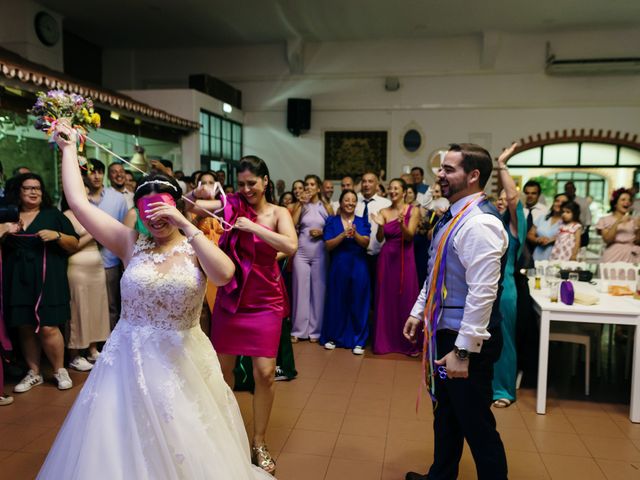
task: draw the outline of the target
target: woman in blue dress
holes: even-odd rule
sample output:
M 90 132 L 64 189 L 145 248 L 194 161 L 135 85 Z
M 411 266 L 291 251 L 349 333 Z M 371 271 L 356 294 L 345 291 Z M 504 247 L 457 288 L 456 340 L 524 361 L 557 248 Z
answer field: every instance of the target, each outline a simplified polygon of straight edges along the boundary
M 501 328 L 503 336 L 503 347 L 500 357 L 494 366 L 493 389 L 493 406 L 499 408 L 506 408 L 516 400 L 516 388 L 517 366 L 516 346 L 517 294 L 515 277 L 516 269 L 516 263 L 521 254 L 527 231 L 523 207 L 515 184 L 506 167 L 506 161 L 518 144 L 514 143 L 511 147 L 503 152 L 498 159 L 499 180 L 503 187 L 496 205 L 503 218 L 503 222 L 508 233 L 509 241 L 502 285 L 502 292 L 499 306 L 502 317 Z
M 356 355 L 362 355 L 369 334 L 368 321 L 370 298 L 370 282 L 366 259 L 366 249 L 368 245 L 371 226 L 365 218 L 354 216 L 358 198 L 353 190 L 343 190 L 340 199 L 339 215 L 331 216 L 327 219 L 324 229 L 324 239 L 326 248 L 331 254 L 331 258 L 327 285 L 332 286 L 327 291 L 323 323 L 320 341 L 327 349 L 332 350 L 337 347 L 348 348 Z

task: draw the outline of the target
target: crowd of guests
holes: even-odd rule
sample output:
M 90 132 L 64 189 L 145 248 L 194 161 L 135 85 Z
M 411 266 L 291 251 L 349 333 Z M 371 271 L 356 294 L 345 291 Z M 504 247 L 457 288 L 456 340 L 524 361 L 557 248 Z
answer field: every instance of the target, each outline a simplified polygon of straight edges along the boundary
M 356 177 L 346 176 L 340 180 L 340 193 L 334 192 L 334 182 L 311 175 L 293 182 L 289 191 L 282 179 L 270 184 L 269 200 L 287 209 L 295 227 L 300 247 L 292 258 L 278 256 L 290 298 L 291 311 L 285 322 L 284 348 L 290 352 L 290 343 L 306 340 L 319 343 L 327 349 L 346 348 L 360 356 L 369 342 L 375 354 L 399 353 L 416 357 L 422 351 L 422 339 L 410 343 L 402 334 L 403 325 L 427 276 L 429 249 L 434 227 L 449 208 L 438 183 L 426 185 L 422 168 L 414 167 L 409 174 L 384 182 L 384 172 L 366 172 Z M 63 195 L 59 209 L 53 205 L 42 177 L 21 167 L 5 186 L 4 203 L 18 206 L 20 221 L 1 224 L 3 267 L 3 303 L 4 323 L 0 331 L 5 359 L 16 357 L 7 354 L 10 338 L 18 346 L 28 370 L 13 391 L 23 393 L 43 382 L 40 367 L 41 350 L 47 356 L 60 389 L 72 388 L 72 382 L 64 365 L 65 354 L 70 368 L 88 372 L 100 354 L 99 347 L 108 337 L 120 315 L 120 279 L 124 268 L 115 254 L 97 244 L 72 214 Z M 508 406 L 515 398 L 516 347 L 514 338 L 518 293 L 516 273 L 540 260 L 575 260 L 588 239 L 591 217 L 586 199 L 576 196 L 575 184 L 567 182 L 563 193 L 556 194 L 549 208 L 543 201 L 541 185 L 533 179 L 525 184 L 521 195 L 508 172 L 504 155 L 497 163 L 502 190 L 495 202 L 510 238 L 501 301 L 507 334 L 502 360 L 497 364 L 497 380 L 503 364 L 509 380 L 494 386 L 496 406 Z M 115 219 L 145 234 L 145 228 L 133 200 L 136 184 L 135 175 L 118 162 L 108 165 L 91 158 L 83 177 L 89 200 Z M 640 210 L 633 205 L 637 190 L 619 188 L 610 197 L 610 214 L 599 219 L 594 228 L 604 241 L 603 262 L 640 262 Z M 171 162 L 153 161 L 153 170 L 176 179 L 185 193 L 220 183 L 226 193 L 233 193 L 234 187 L 226 183 L 226 171 L 173 172 Z M 194 224 L 216 243 L 222 231 L 217 221 L 196 211 L 190 214 Z M 278 379 L 294 378 L 295 365 L 279 360 Z M 205 311 L 213 312 L 216 289 L 209 285 Z M 1 396 L 0 403 L 9 403 L 11 397 Z M 202 325 L 208 332 L 208 320 Z

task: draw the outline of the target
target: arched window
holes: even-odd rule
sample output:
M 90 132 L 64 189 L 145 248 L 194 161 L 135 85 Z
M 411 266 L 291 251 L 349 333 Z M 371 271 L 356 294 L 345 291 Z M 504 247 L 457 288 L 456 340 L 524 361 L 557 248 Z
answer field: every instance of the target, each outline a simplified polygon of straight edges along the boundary
M 540 181 L 545 197 L 550 198 L 558 192 L 562 192 L 566 182 L 571 181 L 575 184 L 578 196 L 592 198 L 591 210 L 593 223 L 607 211 L 610 193 L 621 186 L 629 188 L 640 174 L 640 144 L 637 140 L 637 135 L 631 136 L 626 134 L 589 130 L 587 133 L 584 129 L 579 131 L 575 130 L 549 133 L 520 140 L 520 144 L 513 155 L 507 162 L 511 173 L 520 185 L 532 178 Z

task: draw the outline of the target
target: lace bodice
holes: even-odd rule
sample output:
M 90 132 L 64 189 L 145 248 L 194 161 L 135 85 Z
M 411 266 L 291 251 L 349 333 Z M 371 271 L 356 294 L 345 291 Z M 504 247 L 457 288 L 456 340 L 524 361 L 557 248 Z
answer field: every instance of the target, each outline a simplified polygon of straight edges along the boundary
M 199 324 L 206 284 L 206 277 L 198 265 L 193 249 L 185 240 L 177 245 L 170 251 L 164 254 L 152 253 L 154 243 L 146 237 L 141 235 L 136 243 L 131 260 L 124 273 L 121 282 L 121 293 L 122 303 L 121 320 L 133 325 L 146 326 L 167 330 L 184 330 Z

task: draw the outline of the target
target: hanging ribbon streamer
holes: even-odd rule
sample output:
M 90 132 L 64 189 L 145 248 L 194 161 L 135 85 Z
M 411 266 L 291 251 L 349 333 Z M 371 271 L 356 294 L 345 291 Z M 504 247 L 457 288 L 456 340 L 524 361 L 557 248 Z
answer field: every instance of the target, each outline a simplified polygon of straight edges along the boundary
M 423 386 L 427 386 L 431 399 L 437 404 L 435 393 L 435 375 L 439 374 L 442 379 L 442 370 L 436 371 L 434 363 L 437 358 L 436 334 L 439 321 L 442 314 L 442 305 L 446 295 L 445 277 L 448 246 L 458 228 L 462 225 L 461 221 L 471 212 L 473 207 L 480 203 L 484 198 L 484 193 L 479 193 L 468 201 L 458 213 L 443 227 L 445 229 L 438 243 L 432 271 L 428 279 L 428 285 L 427 300 L 424 312 L 424 337 L 422 367 L 422 380 L 420 384 L 418 398 L 416 404 L 416 411 L 418 410 Z

